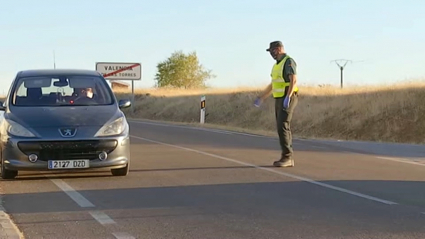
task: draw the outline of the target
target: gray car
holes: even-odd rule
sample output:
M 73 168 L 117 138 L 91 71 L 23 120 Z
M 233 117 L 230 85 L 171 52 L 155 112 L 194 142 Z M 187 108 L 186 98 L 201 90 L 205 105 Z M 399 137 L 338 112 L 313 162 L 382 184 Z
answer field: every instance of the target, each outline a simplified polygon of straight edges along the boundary
M 121 109 L 130 106 L 131 102 L 127 100 L 118 101 L 104 77 L 99 72 L 88 70 L 52 70 L 34 70 L 20 71 L 12 83 L 5 102 L 0 102 L 2 114 L 0 121 L 1 175 L 2 179 L 13 179 L 18 175 L 18 171 L 42 171 L 65 172 L 104 168 L 111 170 L 112 175 L 119 176 L 128 175 L 130 163 L 130 148 L 129 125 L 124 114 Z

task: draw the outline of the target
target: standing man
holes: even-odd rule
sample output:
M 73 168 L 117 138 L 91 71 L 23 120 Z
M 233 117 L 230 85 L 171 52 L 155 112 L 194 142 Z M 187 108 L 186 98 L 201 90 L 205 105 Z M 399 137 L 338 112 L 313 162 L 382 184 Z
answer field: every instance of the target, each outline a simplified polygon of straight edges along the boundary
M 272 82 L 267 87 L 263 93 L 256 99 L 255 104 L 257 107 L 272 93 L 275 100 L 275 113 L 277 128 L 281 149 L 282 151 L 280 160 L 274 162 L 273 166 L 280 167 L 293 167 L 294 165 L 292 142 L 292 135 L 290 125 L 294 110 L 298 102 L 298 93 L 296 69 L 296 63 L 290 56 L 285 53 L 284 47 L 281 41 L 275 41 L 270 43 L 269 49 L 266 49 L 276 61 L 272 68 L 271 77 Z

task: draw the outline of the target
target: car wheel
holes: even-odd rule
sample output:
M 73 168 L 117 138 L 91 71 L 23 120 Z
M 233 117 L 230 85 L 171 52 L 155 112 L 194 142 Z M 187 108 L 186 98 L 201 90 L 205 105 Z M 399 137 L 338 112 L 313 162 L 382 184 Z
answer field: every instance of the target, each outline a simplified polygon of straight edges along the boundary
M 124 176 L 128 175 L 129 171 L 129 163 L 127 163 L 127 165 L 123 168 L 115 169 L 111 169 L 111 172 L 113 176 Z
M 1 163 L 1 178 L 4 179 L 13 179 L 18 175 L 18 171 L 10 170 L 5 169 L 4 165 L 3 161 L 4 162 L 2 158 Z

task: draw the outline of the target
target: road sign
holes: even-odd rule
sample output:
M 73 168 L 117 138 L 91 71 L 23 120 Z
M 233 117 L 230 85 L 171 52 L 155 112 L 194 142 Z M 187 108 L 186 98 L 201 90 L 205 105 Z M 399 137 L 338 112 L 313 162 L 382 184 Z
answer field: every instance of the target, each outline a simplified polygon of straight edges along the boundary
M 128 63 L 106 62 L 99 62 L 97 63 L 96 64 L 96 71 L 97 71 L 102 74 L 108 80 L 141 80 L 141 64 L 139 63 Z
M 132 108 L 134 112 L 134 84 L 134 80 L 141 80 L 141 63 L 134 63 L 114 62 L 96 62 L 96 71 L 102 74 L 106 80 L 132 80 Z

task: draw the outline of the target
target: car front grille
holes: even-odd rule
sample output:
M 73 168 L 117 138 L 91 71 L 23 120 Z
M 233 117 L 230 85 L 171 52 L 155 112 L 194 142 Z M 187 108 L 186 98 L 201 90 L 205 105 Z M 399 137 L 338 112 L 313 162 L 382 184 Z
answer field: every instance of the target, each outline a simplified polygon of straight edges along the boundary
M 18 143 L 18 147 L 24 154 L 28 155 L 32 154 L 36 154 L 41 161 L 56 160 L 70 160 L 87 159 L 91 160 L 98 159 L 98 155 L 103 151 L 109 154 L 116 148 L 118 144 L 116 140 L 84 140 L 80 141 L 23 141 Z

